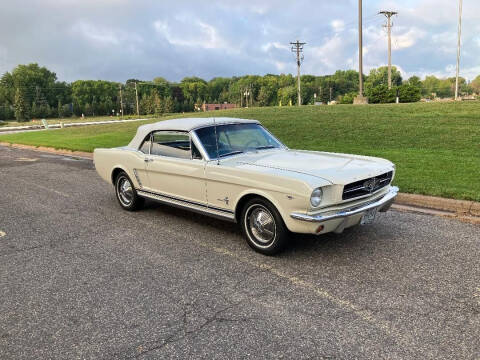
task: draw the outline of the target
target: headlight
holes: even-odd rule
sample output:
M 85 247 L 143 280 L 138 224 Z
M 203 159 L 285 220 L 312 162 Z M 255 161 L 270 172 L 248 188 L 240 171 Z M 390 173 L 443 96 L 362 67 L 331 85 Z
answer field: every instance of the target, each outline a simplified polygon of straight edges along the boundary
M 318 188 L 314 190 L 311 195 L 310 202 L 313 207 L 317 207 L 321 204 L 323 197 L 323 190 L 320 188 Z

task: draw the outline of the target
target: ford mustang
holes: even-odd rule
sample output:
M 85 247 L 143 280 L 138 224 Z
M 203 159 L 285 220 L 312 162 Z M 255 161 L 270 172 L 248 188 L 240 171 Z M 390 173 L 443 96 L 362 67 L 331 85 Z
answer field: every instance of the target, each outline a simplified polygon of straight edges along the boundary
M 123 209 L 130 211 L 140 209 L 146 198 L 220 218 L 239 223 L 247 242 L 254 250 L 267 255 L 272 255 L 282 250 L 288 242 L 290 232 L 320 235 L 331 232 L 340 233 L 346 228 L 361 224 L 371 224 L 378 213 L 388 211 L 398 192 L 398 188 L 391 185 L 395 172 L 395 166 L 390 161 L 378 158 L 354 155 L 289 149 L 257 121 L 231 118 L 184 118 L 163 121 L 139 127 L 135 136 L 127 146 L 108 149 L 94 149 L 94 161 L 96 170 L 103 179 L 113 184 L 118 202 Z

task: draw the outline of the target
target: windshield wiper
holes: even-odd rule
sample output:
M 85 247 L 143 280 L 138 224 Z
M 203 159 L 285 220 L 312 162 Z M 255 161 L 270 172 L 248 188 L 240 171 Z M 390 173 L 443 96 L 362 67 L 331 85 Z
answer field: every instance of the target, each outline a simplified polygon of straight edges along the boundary
M 266 146 L 262 146 L 256 147 L 256 150 L 270 149 L 275 148 L 277 147 L 272 145 L 268 145 Z
M 237 150 L 239 151 L 234 151 L 227 153 L 219 155 L 219 157 L 223 157 L 231 155 L 240 154 L 244 152 L 242 151 Z

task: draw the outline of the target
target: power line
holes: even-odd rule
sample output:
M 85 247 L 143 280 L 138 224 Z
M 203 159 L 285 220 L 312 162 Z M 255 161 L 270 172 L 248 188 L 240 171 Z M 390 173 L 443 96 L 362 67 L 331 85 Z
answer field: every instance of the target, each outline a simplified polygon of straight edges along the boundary
M 388 35 L 388 88 L 391 89 L 392 85 L 392 74 L 391 53 L 391 29 L 393 25 L 391 21 L 392 16 L 399 14 L 397 13 L 399 12 L 391 11 L 380 11 L 379 14 L 382 14 L 386 16 L 387 20 L 387 24 L 383 26 L 387 27 Z
M 290 44 L 292 45 L 291 50 L 292 52 L 296 53 L 297 68 L 298 98 L 298 106 L 302 106 L 301 97 L 301 87 L 300 72 L 301 62 L 302 64 L 304 58 L 303 53 L 303 46 L 307 43 L 301 42 L 300 43 L 298 39 L 296 42 L 291 42 Z

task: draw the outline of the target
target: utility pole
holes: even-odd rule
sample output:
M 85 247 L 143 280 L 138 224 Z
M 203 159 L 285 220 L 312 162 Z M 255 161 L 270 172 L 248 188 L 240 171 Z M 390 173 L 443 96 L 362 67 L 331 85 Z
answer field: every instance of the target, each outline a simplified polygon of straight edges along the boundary
M 459 0 L 459 9 L 458 30 L 458 35 L 457 52 L 457 56 L 456 75 L 456 79 L 455 96 L 455 100 L 459 100 L 459 78 L 460 64 L 461 42 L 462 20 L 462 10 L 463 0 Z
M 301 97 L 301 85 L 300 72 L 301 62 L 302 64 L 304 58 L 303 53 L 303 46 L 307 43 L 302 43 L 297 40 L 296 42 L 291 42 L 292 47 L 291 48 L 292 52 L 296 53 L 297 68 L 298 98 L 298 106 L 302 106 Z
M 362 0 L 358 0 L 358 24 L 359 46 L 359 95 L 354 98 L 354 104 L 368 104 L 368 99 L 363 96 L 364 89 L 363 88 L 363 23 L 362 4 Z
M 123 102 L 122 87 L 123 86 L 119 85 L 120 94 L 120 98 L 121 112 L 121 116 L 123 119 Z
M 139 100 L 138 95 L 137 82 L 135 82 L 135 86 L 136 98 L 136 102 L 137 116 L 141 115 L 139 113 Z
M 399 14 L 397 13 L 399 12 L 391 11 L 382 11 L 378 13 L 386 16 L 387 20 L 387 25 L 383 25 L 387 28 L 388 34 L 388 89 L 391 89 L 392 85 L 392 74 L 391 53 L 391 29 L 393 25 L 391 21 L 392 16 Z
M 358 5 L 359 21 L 358 19 L 359 27 L 358 31 L 359 33 L 359 96 L 363 98 L 363 27 L 362 20 L 363 22 L 362 7 L 362 0 L 358 0 Z

